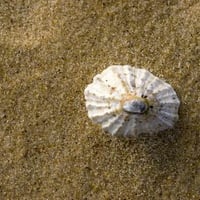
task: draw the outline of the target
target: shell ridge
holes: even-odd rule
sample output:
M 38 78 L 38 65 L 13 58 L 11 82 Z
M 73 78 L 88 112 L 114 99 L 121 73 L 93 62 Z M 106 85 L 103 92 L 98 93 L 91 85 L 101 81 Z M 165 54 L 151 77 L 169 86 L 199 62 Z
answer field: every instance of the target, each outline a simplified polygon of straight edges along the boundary
M 119 66 L 120 65 L 114 65 L 110 67 L 109 67 L 104 71 L 103 71 L 101 75 L 102 75 L 102 80 L 105 81 L 108 86 L 108 87 L 113 88 L 117 91 L 114 93 L 118 93 L 123 94 L 127 92 L 126 89 L 125 89 L 123 84 L 118 76 L 118 74 L 116 73 L 112 73 L 116 71 Z
M 175 114 L 168 112 L 161 111 L 161 113 L 160 111 L 161 115 L 168 117 L 170 117 L 170 118 L 175 120 L 178 119 L 178 115 L 176 114 Z
M 117 98 L 115 96 L 115 98 L 111 96 L 105 96 L 107 97 L 101 96 L 97 96 L 97 94 L 92 93 L 88 93 L 86 99 L 88 101 L 90 101 L 91 99 L 91 101 L 95 99 L 95 100 L 100 101 L 120 101 L 121 97 L 121 96 Z
M 103 81 L 101 75 L 100 75 L 94 79 L 94 83 L 96 83 L 100 85 L 103 85 L 105 89 L 106 88 L 108 91 L 108 93 L 111 97 L 112 91 L 112 87 L 110 87 L 105 83 L 107 82 Z
M 164 120 L 162 115 L 159 115 L 158 117 L 162 122 L 168 126 L 168 128 L 172 127 L 173 125 L 173 123 L 174 122 L 170 121 L 169 120 L 165 118 Z M 169 122 L 173 122 L 171 123 Z
M 124 121 L 125 117 L 125 116 L 126 115 L 122 114 L 117 116 L 112 120 L 113 121 L 109 120 L 104 124 L 102 124 L 103 129 L 106 131 L 108 131 L 113 135 L 117 134 L 117 133 Z
M 124 69 L 126 83 L 129 90 L 129 92 L 133 92 L 135 88 L 135 83 L 136 77 L 135 72 L 135 68 L 131 68 L 129 65 L 125 65 L 123 69 Z
M 98 123 L 98 124 L 103 122 L 104 121 L 109 120 L 107 119 L 115 117 L 115 113 L 113 112 L 109 112 L 111 113 L 105 113 L 102 118 L 102 114 L 100 115 L 93 115 L 89 114 L 89 118 L 94 122 Z
M 155 76 L 149 72 L 147 70 L 138 68 L 136 74 L 136 82 L 137 94 L 142 95 L 148 95 L 147 92 L 146 85 L 150 84 L 148 83 L 154 80 Z
M 150 81 L 148 83 L 145 87 L 145 90 L 148 96 L 150 94 L 155 94 L 155 92 L 157 89 L 158 91 L 160 87 L 163 87 L 163 85 L 161 85 L 161 83 L 159 79 L 160 78 L 158 78 L 154 76 L 154 78 Z M 157 82 L 157 86 L 155 88 L 155 85 Z
M 128 93 L 129 92 L 129 88 L 127 83 L 126 80 L 123 79 L 121 75 L 120 77 L 120 72 L 119 68 L 115 68 L 114 70 L 113 68 L 114 75 L 118 78 L 121 83 L 122 87 L 124 88 L 126 93 Z M 124 66 L 123 69 L 124 71 Z
M 132 117 L 133 118 L 129 118 L 131 119 L 127 122 L 127 128 L 128 126 L 127 131 L 125 128 L 125 136 L 127 137 L 132 136 L 136 134 L 135 130 L 134 132 L 136 125 L 136 119 Z

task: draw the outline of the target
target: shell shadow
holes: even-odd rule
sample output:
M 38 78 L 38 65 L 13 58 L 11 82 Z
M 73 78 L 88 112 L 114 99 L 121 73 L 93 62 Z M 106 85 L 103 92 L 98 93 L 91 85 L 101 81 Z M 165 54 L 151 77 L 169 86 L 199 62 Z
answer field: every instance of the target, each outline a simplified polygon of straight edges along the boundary
M 163 133 L 156 134 L 154 137 L 148 138 L 150 137 L 139 138 L 140 141 L 143 142 L 144 146 L 144 150 L 147 157 L 157 170 L 162 170 L 169 171 L 168 172 L 172 170 L 176 167 L 178 158 L 180 157 L 180 146 L 178 145 L 178 141 L 181 136 L 181 132 L 180 132 L 176 130 L 172 131 L 166 131 Z
M 180 156 L 181 158 L 181 151 L 182 147 L 179 146 L 179 142 L 178 142 L 182 136 L 182 132 L 180 128 L 181 126 L 181 122 L 178 122 L 176 128 L 172 130 L 168 130 L 154 135 L 150 135 L 146 134 L 140 135 L 133 139 L 125 139 L 126 147 L 128 142 L 129 149 L 130 148 L 135 148 L 135 145 L 139 145 L 141 147 L 142 145 L 142 150 L 145 156 L 145 161 L 146 159 L 149 164 L 154 166 L 154 168 L 158 171 L 165 171 L 165 173 L 170 173 L 176 169 L 177 169 L 177 164 L 179 161 Z

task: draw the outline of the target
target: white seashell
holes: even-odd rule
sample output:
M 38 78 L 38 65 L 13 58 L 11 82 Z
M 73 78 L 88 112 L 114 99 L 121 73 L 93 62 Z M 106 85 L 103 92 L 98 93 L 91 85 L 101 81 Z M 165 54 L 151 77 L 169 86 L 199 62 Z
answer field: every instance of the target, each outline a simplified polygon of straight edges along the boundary
M 104 70 L 102 73 L 95 76 L 92 83 L 87 86 L 84 92 L 89 118 L 95 123 L 100 124 L 105 131 L 113 135 L 126 136 L 132 136 L 144 133 L 154 133 L 162 131 L 166 129 L 173 128 L 174 124 L 178 119 L 178 111 L 180 103 L 176 93 L 171 86 L 162 80 L 156 77 L 147 70 L 138 68 L 134 68 L 128 65 L 120 66 L 122 65 L 113 65 Z

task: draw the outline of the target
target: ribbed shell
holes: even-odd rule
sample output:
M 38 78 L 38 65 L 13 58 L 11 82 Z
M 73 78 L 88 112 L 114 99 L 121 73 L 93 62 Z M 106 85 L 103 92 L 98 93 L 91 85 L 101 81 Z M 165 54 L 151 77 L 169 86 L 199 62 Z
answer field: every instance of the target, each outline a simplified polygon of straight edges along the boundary
M 175 92 L 171 86 L 162 80 L 156 77 L 145 69 L 135 68 L 128 65 L 120 66 L 122 65 L 113 65 L 104 70 L 101 74 L 98 74 L 93 78 L 93 82 L 87 86 L 84 92 L 89 118 L 95 123 L 100 124 L 105 131 L 113 135 L 128 136 L 126 137 L 137 135 L 143 133 L 156 133 L 173 127 L 175 122 L 178 120 L 178 110 L 180 102 Z M 123 99 L 129 97 L 135 96 L 142 98 L 146 98 L 149 104 L 149 108 L 147 112 L 143 114 L 135 114 L 124 111 L 123 106 Z

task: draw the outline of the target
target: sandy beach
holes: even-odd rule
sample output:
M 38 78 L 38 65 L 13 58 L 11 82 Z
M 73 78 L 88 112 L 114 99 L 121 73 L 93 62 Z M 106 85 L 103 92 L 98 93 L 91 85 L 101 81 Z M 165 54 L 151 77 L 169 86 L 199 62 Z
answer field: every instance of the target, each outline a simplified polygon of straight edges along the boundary
M 0 4 L 0 200 L 7 200 L 118 200 L 200 200 L 200 194 L 200 54 L 199 50 L 200 44 L 200 2 L 196 0 L 141 1 L 137 0 L 130 1 L 116 0 L 56 0 L 10 1 L 2 0 Z M 87 84 L 91 83 L 93 76 L 112 64 L 126 64 L 142 67 L 171 84 L 177 93 L 181 101 L 179 113 L 180 118 L 174 129 L 150 136 L 146 134 L 131 140 L 113 137 L 103 132 L 100 127 L 92 123 L 87 115 L 83 92 Z

